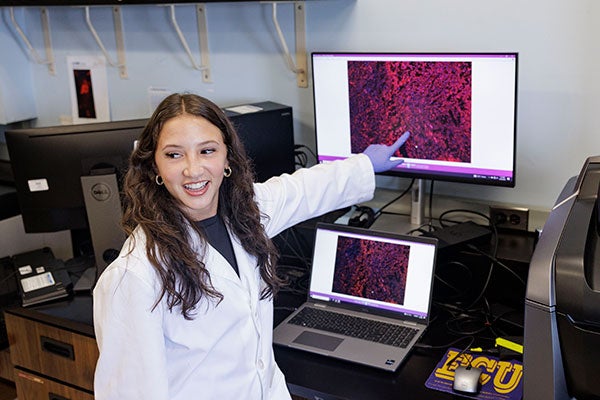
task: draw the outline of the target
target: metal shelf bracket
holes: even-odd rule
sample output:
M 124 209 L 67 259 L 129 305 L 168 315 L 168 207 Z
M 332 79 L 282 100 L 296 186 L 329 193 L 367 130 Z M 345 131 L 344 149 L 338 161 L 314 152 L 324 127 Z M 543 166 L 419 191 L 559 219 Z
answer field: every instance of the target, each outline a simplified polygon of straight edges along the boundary
M 212 82 L 210 74 L 210 66 L 208 42 L 208 37 L 206 17 L 206 7 L 204 3 L 198 3 L 196 6 L 197 22 L 199 42 L 200 52 L 200 64 L 197 63 L 179 26 L 176 17 L 174 4 L 167 5 L 170 9 L 171 21 L 179 39 L 191 62 L 193 68 L 202 72 L 202 76 L 203 82 L 209 83 Z
M 291 55 L 280 27 L 277 16 L 277 3 L 293 3 L 288 0 L 280 1 L 266 1 L 262 3 L 272 4 L 272 18 L 287 66 L 292 72 L 296 74 L 298 87 L 308 88 L 308 72 L 306 48 L 305 7 L 305 1 L 294 1 L 295 49 L 295 61 Z M 190 60 L 193 68 L 202 72 L 203 82 L 212 83 L 210 67 L 206 7 L 205 3 L 196 3 L 196 7 L 198 34 L 200 51 L 200 64 L 197 63 L 179 26 L 176 17 L 174 4 L 161 5 L 170 9 L 170 15 L 172 24 L 180 41 Z M 121 6 L 112 6 L 117 54 L 117 62 L 111 58 L 91 21 L 90 12 L 90 6 L 83 6 L 85 14 L 85 21 L 96 42 L 110 66 L 118 68 L 120 77 L 125 80 L 128 76 L 125 51 L 121 10 Z M 56 75 L 50 32 L 48 11 L 46 7 L 41 7 L 41 16 L 46 54 L 46 60 L 42 60 L 18 24 L 14 16 L 14 9 L 10 7 L 10 17 L 14 28 L 23 41 L 35 63 L 48 65 L 50 74 Z
M 122 79 L 128 78 L 124 45 L 123 27 L 120 6 L 112 6 L 115 33 L 115 37 L 117 50 L 117 62 L 114 62 L 108 53 L 100 38 L 91 21 L 90 12 L 90 6 L 84 6 L 85 16 L 85 20 L 88 27 L 95 40 L 103 53 L 109 65 L 119 69 L 119 74 Z
M 41 20 L 44 38 L 44 42 L 46 55 L 46 59 L 42 60 L 36 50 L 31 44 L 27 37 L 17 22 L 14 13 L 13 7 L 9 7 L 10 18 L 14 28 L 24 43 L 34 61 L 38 64 L 47 65 L 49 73 L 52 75 L 56 75 L 55 62 L 52 47 L 49 23 L 49 15 L 46 7 L 40 7 L 41 15 Z
M 272 19 L 287 63 L 290 70 L 296 74 L 297 78 L 297 85 L 304 88 L 308 87 L 307 70 L 306 40 L 305 25 L 305 1 L 295 1 L 294 6 L 295 44 L 296 51 L 295 53 L 296 59 L 295 63 L 291 56 L 277 18 L 277 2 L 271 2 L 272 6 Z

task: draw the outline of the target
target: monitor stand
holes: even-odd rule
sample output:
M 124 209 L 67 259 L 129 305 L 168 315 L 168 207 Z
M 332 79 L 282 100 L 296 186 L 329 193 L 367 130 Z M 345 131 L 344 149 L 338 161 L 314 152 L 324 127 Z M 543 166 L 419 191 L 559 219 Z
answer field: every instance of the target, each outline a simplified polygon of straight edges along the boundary
M 424 224 L 424 213 L 425 207 L 424 203 L 425 193 L 424 189 L 425 181 L 422 179 L 417 179 L 414 184 L 412 189 L 411 196 L 411 217 L 410 219 L 411 225 L 415 225 L 420 226 Z
M 95 258 L 95 267 L 87 269 L 74 287 L 74 291 L 83 291 L 92 289 L 97 279 L 107 266 L 118 254 L 125 240 L 125 235 L 120 225 L 122 212 L 119 189 L 115 173 L 110 174 L 82 176 L 81 180 L 88 221 Z
M 73 291 L 76 293 L 86 293 L 91 291 L 95 285 L 96 279 L 96 267 L 92 267 L 85 269 L 83 273 L 75 283 L 73 286 Z

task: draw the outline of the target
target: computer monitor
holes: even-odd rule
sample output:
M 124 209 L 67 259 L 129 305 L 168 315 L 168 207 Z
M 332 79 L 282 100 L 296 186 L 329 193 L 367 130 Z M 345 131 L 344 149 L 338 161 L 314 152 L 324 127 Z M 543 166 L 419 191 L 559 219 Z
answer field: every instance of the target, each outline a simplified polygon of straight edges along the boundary
M 261 102 L 228 107 L 223 110 L 234 126 L 244 146 L 248 156 L 252 160 L 256 182 L 263 182 L 271 177 L 295 171 L 295 152 L 292 107 L 269 101 Z
M 124 241 L 124 235 L 120 226 L 121 207 L 120 196 L 120 182 L 128 165 L 129 157 L 134 147 L 134 143 L 143 129 L 147 119 L 61 126 L 29 128 L 6 131 L 6 140 L 25 231 L 29 233 L 50 232 L 69 230 L 85 237 L 86 232 L 91 239 L 92 247 L 98 269 L 104 268 L 114 257 Z M 86 255 L 82 248 L 74 248 L 74 256 Z
M 121 180 L 124 176 L 134 144 L 148 120 L 138 119 L 125 121 L 8 130 L 5 134 L 25 231 L 29 233 L 50 232 L 70 230 L 74 233 L 74 255 L 86 255 L 79 243 L 91 240 L 92 246 L 85 246 L 94 252 L 98 272 L 102 271 L 117 254 L 125 238 L 120 226 L 121 208 L 120 196 Z M 235 126 L 253 162 L 258 181 L 263 181 L 273 176 L 294 171 L 294 152 L 292 111 L 291 107 L 271 102 L 253 103 L 251 111 L 238 112 L 224 110 Z
M 410 138 L 395 156 L 404 159 L 404 163 L 384 174 L 410 178 L 463 182 L 477 184 L 510 187 L 515 185 L 516 119 L 518 53 L 346 53 L 316 52 L 311 54 L 313 79 L 317 156 L 320 162 L 342 159 L 362 151 L 371 143 L 391 144 L 405 131 L 411 131 Z

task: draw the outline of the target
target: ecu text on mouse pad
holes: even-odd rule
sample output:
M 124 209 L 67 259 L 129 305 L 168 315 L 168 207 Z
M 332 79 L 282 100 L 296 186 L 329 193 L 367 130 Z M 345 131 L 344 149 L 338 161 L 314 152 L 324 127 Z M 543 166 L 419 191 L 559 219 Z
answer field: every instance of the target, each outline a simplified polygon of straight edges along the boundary
M 521 400 L 523 393 L 523 366 L 521 362 L 516 360 L 503 360 L 489 355 L 477 353 L 464 353 L 451 363 L 448 363 L 462 350 L 454 348 L 450 348 L 438 363 L 425 383 L 426 388 L 463 396 L 467 398 L 487 400 Z M 468 366 L 469 364 L 473 367 L 481 368 L 483 372 L 480 378 L 480 389 L 477 395 L 458 393 L 453 390 L 454 371 L 459 365 Z

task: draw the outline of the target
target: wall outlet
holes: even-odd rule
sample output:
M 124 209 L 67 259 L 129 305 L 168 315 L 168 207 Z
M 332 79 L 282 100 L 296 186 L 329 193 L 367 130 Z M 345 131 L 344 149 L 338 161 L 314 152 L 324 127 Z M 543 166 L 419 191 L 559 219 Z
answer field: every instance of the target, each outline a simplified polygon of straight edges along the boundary
M 517 207 L 495 206 L 489 206 L 489 213 L 491 221 L 491 224 L 495 224 L 498 229 L 510 229 L 528 231 L 529 209 Z

